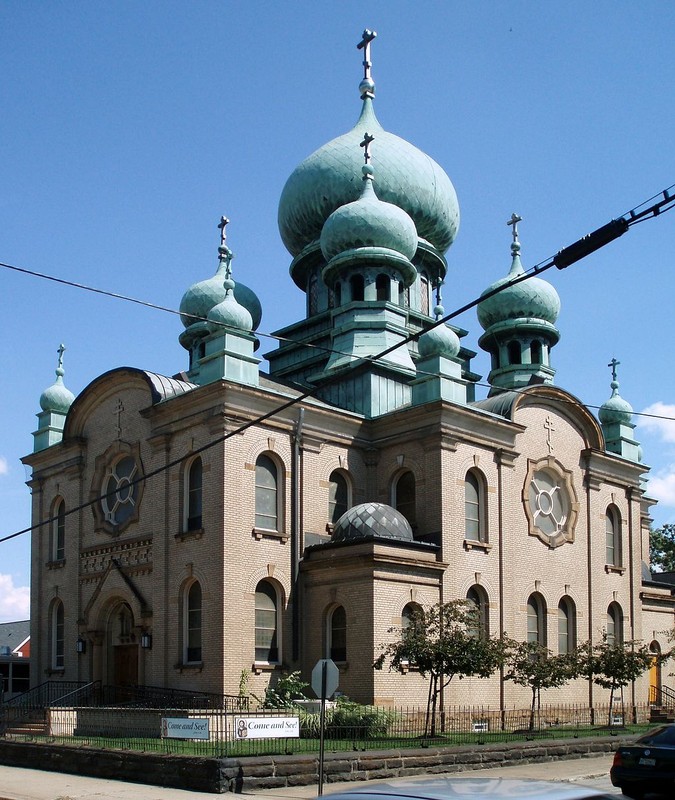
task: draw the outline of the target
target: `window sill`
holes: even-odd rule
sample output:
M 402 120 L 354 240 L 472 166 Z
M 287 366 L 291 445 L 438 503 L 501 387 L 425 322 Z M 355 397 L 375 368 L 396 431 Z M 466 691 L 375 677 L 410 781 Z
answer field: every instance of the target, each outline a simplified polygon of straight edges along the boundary
M 251 669 L 254 674 L 258 675 L 264 672 L 270 672 L 282 668 L 281 663 L 263 662 L 254 662 Z
M 606 564 L 605 567 L 605 572 L 609 574 L 614 573 L 614 574 L 623 575 L 627 569 L 625 567 Z
M 252 530 L 252 535 L 256 540 L 260 540 L 264 538 L 275 539 L 279 540 L 283 544 L 288 540 L 289 536 L 285 532 L 268 529 L 263 529 L 254 527 Z
M 61 559 L 49 560 L 46 564 L 47 569 L 51 570 L 56 569 L 60 569 L 64 567 L 66 562 L 65 558 Z
M 45 674 L 49 676 L 54 676 L 63 677 L 65 673 L 65 668 L 45 668 Z
M 182 531 L 178 533 L 174 537 L 176 541 L 181 542 L 187 540 L 195 539 L 196 540 L 201 539 L 204 534 L 204 528 L 198 528 L 200 529 Z
M 179 663 L 174 665 L 174 670 L 181 673 L 185 672 L 194 673 L 198 673 L 202 672 L 204 666 L 203 661 L 199 661 L 201 662 Z
M 492 549 L 492 545 L 486 542 L 464 539 L 463 543 L 464 549 L 468 551 L 475 550 L 479 550 L 484 552 L 488 552 Z

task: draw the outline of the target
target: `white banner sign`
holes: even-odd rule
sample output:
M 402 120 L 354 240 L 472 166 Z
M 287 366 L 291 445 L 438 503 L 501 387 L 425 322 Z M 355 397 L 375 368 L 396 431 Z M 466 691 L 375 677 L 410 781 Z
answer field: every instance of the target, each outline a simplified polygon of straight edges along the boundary
M 235 717 L 235 738 L 239 739 L 250 738 L 300 738 L 299 717 Z
M 161 723 L 161 734 L 163 738 L 200 739 L 209 740 L 209 719 L 187 718 L 162 718 Z

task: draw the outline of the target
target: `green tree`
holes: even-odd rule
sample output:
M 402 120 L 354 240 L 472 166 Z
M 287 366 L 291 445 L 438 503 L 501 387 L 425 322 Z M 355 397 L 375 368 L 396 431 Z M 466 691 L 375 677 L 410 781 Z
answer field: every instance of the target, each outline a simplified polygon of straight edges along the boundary
M 675 572 L 675 523 L 667 523 L 661 527 L 650 532 L 650 561 L 652 568 L 657 567 L 660 571 L 671 572 Z
M 649 668 L 656 656 L 649 650 L 648 646 L 634 640 L 622 642 L 609 638 L 604 631 L 601 641 L 593 646 L 589 641 L 578 648 L 579 673 L 603 688 L 610 689 L 608 724 L 611 726 L 616 690 L 621 689 L 621 711 L 624 715 L 623 688 L 638 677 Z
M 508 641 L 507 670 L 505 678 L 519 685 L 529 687 L 532 693 L 529 729 L 534 730 L 536 721 L 540 715 L 542 689 L 555 688 L 561 686 L 579 674 L 578 662 L 574 654 L 552 654 L 550 650 L 538 642 L 524 642 Z
M 489 677 L 503 664 L 506 650 L 505 642 L 482 634 L 478 621 L 478 613 L 474 606 L 461 599 L 414 610 L 407 626 L 390 628 L 388 632 L 396 635 L 396 640 L 382 646 L 382 652 L 374 664 L 375 669 L 381 669 L 387 661 L 391 670 L 414 666 L 424 678 L 429 679 L 425 734 L 435 735 L 438 700 L 443 689 L 456 676 L 460 679 L 467 676 Z

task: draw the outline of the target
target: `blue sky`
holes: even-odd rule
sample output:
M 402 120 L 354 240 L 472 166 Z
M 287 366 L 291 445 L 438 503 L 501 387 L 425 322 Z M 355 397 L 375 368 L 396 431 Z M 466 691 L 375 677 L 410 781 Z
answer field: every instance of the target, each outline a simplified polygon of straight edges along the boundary
M 458 238 L 448 253 L 449 273 L 443 296 L 446 312 L 465 303 L 509 270 L 510 213 L 519 213 L 523 263 L 529 267 L 674 183 L 675 8 L 668 1 L 468 2 L 229 2 L 213 0 L 132 2 L 0 0 L 0 261 L 177 309 L 186 287 L 215 272 L 219 216 L 226 213 L 235 277 L 257 291 L 263 305 L 262 332 L 271 332 L 304 316 L 304 297 L 287 276 L 290 258 L 277 235 L 277 202 L 287 176 L 312 150 L 352 127 L 358 115 L 362 55 L 355 47 L 365 26 L 379 32 L 372 51 L 377 116 L 384 127 L 414 143 L 442 165 L 457 189 L 462 217 Z M 561 297 L 560 340 L 552 355 L 557 384 L 594 407 L 610 395 L 610 358 L 619 358 L 620 392 L 638 412 L 650 410 L 667 419 L 636 417 L 645 462 L 651 466 L 650 494 L 660 499 L 654 522 L 675 522 L 675 381 L 672 367 L 675 218 L 675 211 L 631 229 L 624 237 L 563 272 L 546 273 Z M 65 384 L 76 394 L 100 373 L 119 366 L 134 366 L 172 375 L 188 366 L 177 338 L 182 328 L 178 317 L 0 268 L 4 339 L 0 410 L 0 538 L 30 525 L 28 476 L 19 458 L 31 451 L 40 394 L 53 381 L 59 343 L 65 342 Z M 30 559 L 28 534 L 0 544 L 0 621 L 27 617 Z M 457 321 L 471 332 L 465 341 L 475 349 L 481 331 L 472 310 Z M 473 368 L 485 376 L 489 358 L 481 350 Z M 263 340 L 262 353 L 273 349 L 272 340 Z

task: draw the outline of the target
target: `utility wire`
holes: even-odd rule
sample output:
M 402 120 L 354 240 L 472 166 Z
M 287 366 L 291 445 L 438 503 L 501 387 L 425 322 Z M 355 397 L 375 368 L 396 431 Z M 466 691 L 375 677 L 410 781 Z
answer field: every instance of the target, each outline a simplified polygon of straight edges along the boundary
M 446 323 L 507 288 L 518 284 L 555 266 L 560 270 L 567 267 L 624 234 L 631 225 L 648 218 L 652 218 L 675 206 L 675 198 L 669 192 L 675 188 L 674 184 L 660 194 L 654 196 L 625 214 L 558 252 L 555 256 L 548 258 L 511 280 L 489 290 L 422 330 L 412 334 L 369 358 L 362 358 L 350 364 L 348 370 L 352 376 L 361 372 L 368 366 L 382 359 L 397 349 L 417 339 L 425 332 Z M 129 482 L 130 487 L 164 472 L 201 453 L 279 414 L 316 394 L 319 390 L 343 378 L 347 371 L 341 371 L 325 379 L 321 385 L 304 391 L 268 412 L 205 444 L 200 447 Z M 174 313 L 179 312 L 115 293 L 100 290 L 5 264 L 0 261 L 0 266 L 102 294 Z M 0 543 L 7 541 L 54 522 L 58 517 L 51 517 L 0 539 Z M 117 488 L 64 512 L 66 516 L 80 511 L 118 493 Z M 657 197 L 661 198 L 649 207 L 642 208 Z

